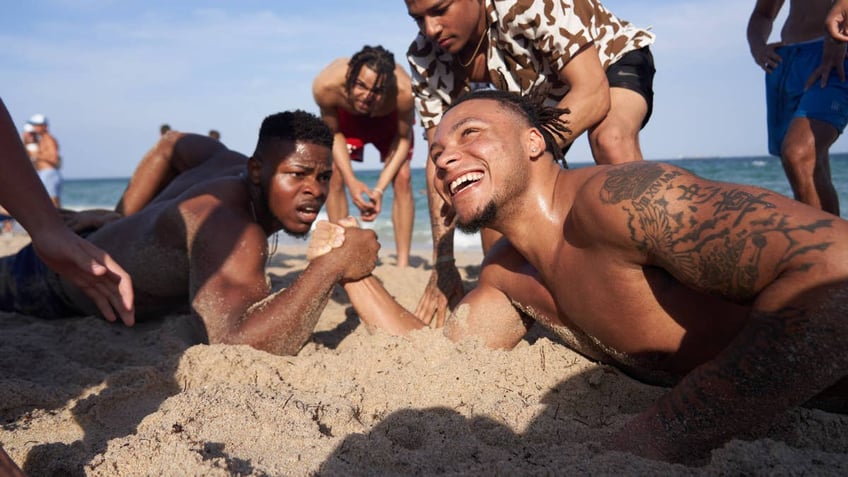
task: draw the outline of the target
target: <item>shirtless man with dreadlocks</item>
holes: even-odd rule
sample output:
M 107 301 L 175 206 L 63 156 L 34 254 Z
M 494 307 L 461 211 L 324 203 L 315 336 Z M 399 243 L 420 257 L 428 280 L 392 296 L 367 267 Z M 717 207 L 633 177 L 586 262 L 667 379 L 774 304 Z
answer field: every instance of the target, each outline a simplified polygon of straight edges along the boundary
M 410 160 L 412 156 L 413 101 L 410 77 L 400 66 L 396 65 L 392 53 L 379 46 L 366 46 L 351 58 L 338 58 L 328 65 L 313 81 L 313 94 L 323 119 L 334 133 L 333 154 L 333 173 L 326 205 L 329 219 L 333 222 L 348 216 L 348 203 L 345 196 L 345 185 L 349 190 L 353 203 L 359 208 L 362 221 L 374 221 L 381 211 L 384 192 L 391 182 L 394 192 L 392 216 L 397 253 L 397 265 L 405 268 L 408 264 L 414 217 L 414 204 L 411 186 Z M 354 175 L 351 161 L 363 161 L 363 147 L 370 142 L 379 150 L 384 167 L 373 190 Z
M 558 334 L 568 346 L 588 356 L 621 368 L 640 380 L 671 386 L 666 394 L 618 430 L 608 444 L 613 448 L 653 458 L 689 462 L 698 460 L 733 437 L 757 431 L 790 408 L 806 403 L 844 412 L 848 404 L 848 221 L 762 188 L 706 180 L 672 165 L 646 161 L 566 170 L 556 164 L 559 110 L 539 109 L 524 97 L 501 91 L 479 91 L 452 104 L 437 127 L 430 150 L 436 190 L 455 211 L 458 227 L 469 232 L 487 226 L 503 234 L 485 257 L 477 286 L 463 297 L 444 327 L 446 336 L 454 340 L 477 339 L 494 348 L 511 348 L 520 342 L 534 319 Z M 373 276 L 343 285 L 362 322 L 400 335 L 425 325 L 396 302 Z M 319 221 L 314 237 L 330 244 L 342 243 L 353 229 Z M 312 252 L 331 249 L 313 242 Z

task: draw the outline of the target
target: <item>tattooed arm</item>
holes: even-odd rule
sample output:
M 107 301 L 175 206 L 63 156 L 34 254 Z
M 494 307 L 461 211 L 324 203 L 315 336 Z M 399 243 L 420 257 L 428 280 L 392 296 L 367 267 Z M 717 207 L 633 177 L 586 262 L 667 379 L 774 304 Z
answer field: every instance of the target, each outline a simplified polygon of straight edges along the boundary
M 750 304 L 752 310 L 742 331 L 719 355 L 692 371 L 654 405 L 626 425 L 613 439 L 613 447 L 649 457 L 680 461 L 698 459 L 733 436 L 754 431 L 791 407 L 798 406 L 843 378 L 848 368 L 848 248 L 848 222 L 765 189 L 708 181 L 675 167 L 654 163 L 643 163 L 611 169 L 605 176 L 600 199 L 606 209 L 613 208 L 627 217 L 627 224 L 616 231 L 647 265 L 662 267 L 686 286 L 735 302 Z

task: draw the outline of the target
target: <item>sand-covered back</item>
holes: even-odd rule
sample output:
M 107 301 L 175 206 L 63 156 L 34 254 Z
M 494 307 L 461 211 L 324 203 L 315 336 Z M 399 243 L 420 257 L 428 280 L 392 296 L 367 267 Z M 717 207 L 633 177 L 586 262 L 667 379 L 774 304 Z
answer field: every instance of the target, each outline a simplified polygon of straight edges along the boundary
M 409 339 L 369 334 L 358 321 L 343 292 L 337 288 L 311 340 L 296 357 L 279 357 L 244 346 L 202 345 L 197 327 L 189 316 L 167 316 L 129 329 L 94 317 L 51 321 L 0 312 L 0 444 L 29 475 L 173 476 L 280 475 L 566 475 L 578 474 L 705 475 L 846 475 L 848 471 L 848 416 L 797 408 L 777 422 L 766 436 L 753 441 L 736 440 L 715 451 L 706 467 L 688 468 L 603 450 L 598 443 L 666 390 L 640 383 L 607 366 L 598 365 L 563 347 L 551 336 L 539 331 L 511 351 L 491 351 L 474 343 L 450 344 L 437 329 L 417 332 Z M 388 255 L 375 273 L 403 305 L 413 308 L 430 275 L 428 260 L 415 256 L 412 269 L 399 270 Z M 273 257 L 269 271 L 276 290 L 287 286 L 306 265 L 305 248 L 288 247 Z M 478 271 L 479 254 L 469 253 L 459 258 L 460 269 L 471 287 Z M 27 239 L 0 240 L 0 256 L 12 252 Z

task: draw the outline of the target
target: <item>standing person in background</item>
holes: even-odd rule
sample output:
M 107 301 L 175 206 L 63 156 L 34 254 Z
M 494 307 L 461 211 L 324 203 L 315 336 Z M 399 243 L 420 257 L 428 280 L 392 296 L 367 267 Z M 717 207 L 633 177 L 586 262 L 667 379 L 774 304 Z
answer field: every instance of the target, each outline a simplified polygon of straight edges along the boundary
M 34 126 L 28 122 L 24 124 L 22 136 L 22 141 L 31 161 L 34 165 L 37 160 L 39 148 L 39 140 L 38 136 L 35 132 Z
M 359 208 L 362 221 L 374 221 L 381 211 L 384 192 L 391 182 L 394 192 L 392 216 L 397 253 L 397 266 L 404 267 L 408 266 L 414 218 L 414 200 L 412 192 L 410 164 L 413 148 L 412 132 L 414 117 L 410 77 L 400 66 L 396 65 L 392 53 L 379 46 L 366 46 L 351 58 L 337 58 L 318 74 L 313 83 L 313 95 L 322 117 L 334 133 L 333 157 L 334 169 L 326 204 L 328 217 L 333 223 L 348 216 L 348 203 L 344 193 L 347 186 L 353 203 Z M 372 190 L 355 176 L 351 161 L 362 162 L 364 145 L 371 142 L 379 151 L 384 166 L 375 186 Z
M 765 71 L 769 154 L 780 157 L 785 172 L 796 199 L 836 215 L 840 213 L 838 196 L 831 179 L 829 149 L 848 124 L 848 86 L 845 82 L 846 45 L 825 35 L 824 23 L 833 0 L 790 0 L 789 14 L 782 28 L 779 42 L 769 44 L 768 39 L 784 0 L 758 0 L 748 22 L 747 37 L 751 53 L 757 65 Z
M 160 136 L 164 136 L 167 132 L 171 130 L 171 126 L 169 124 L 165 123 L 159 126 L 161 127 L 159 128 L 160 132 Z
M 448 106 L 465 92 L 482 87 L 544 96 L 547 105 L 570 110 L 568 134 L 557 140 L 565 151 L 577 137 L 587 131 L 594 160 L 599 164 L 615 164 L 642 159 L 638 135 L 652 113 L 654 64 L 649 47 L 654 41 L 653 34 L 618 18 L 602 6 L 598 0 L 536 0 L 517 3 L 511 0 L 405 0 L 408 12 L 420 30 L 408 51 L 417 111 L 430 143 L 435 129 Z M 463 293 L 460 277 L 453 262 L 453 225 L 448 222 L 452 214 L 432 188 L 433 163 L 427 161 L 428 194 L 434 245 L 434 272 L 415 313 L 429 323 L 434 316 L 437 325 L 443 322 L 447 305 L 456 303 Z M 485 228 L 481 233 L 484 252 L 501 236 Z
M 835 0 L 826 20 L 826 24 L 829 32 L 834 40 L 841 42 L 848 42 L 848 0 Z
M 33 163 L 38 174 L 49 196 L 56 207 L 60 207 L 61 202 L 60 199 L 63 180 L 60 172 L 61 162 L 58 143 L 49 131 L 48 120 L 43 114 L 35 114 L 28 120 L 28 124 L 32 125 L 34 129 L 34 133 L 38 139 L 38 150 L 33 156 L 35 159 Z
M 212 138 L 220 141 L 221 136 L 219 131 L 215 129 L 210 129 L 208 133 L 208 136 Z
M 130 277 L 109 255 L 73 233 L 65 226 L 56 209 L 47 195 L 29 161 L 4 102 L 0 98 L 0 168 L 3 172 L 0 176 L 0 203 L 17 219 L 30 235 L 37 253 L 49 267 L 78 286 L 94 301 L 104 316 L 111 321 L 116 320 L 115 311 L 128 326 L 134 324 L 133 291 Z M 24 475 L 0 446 L 0 477 L 16 477 Z

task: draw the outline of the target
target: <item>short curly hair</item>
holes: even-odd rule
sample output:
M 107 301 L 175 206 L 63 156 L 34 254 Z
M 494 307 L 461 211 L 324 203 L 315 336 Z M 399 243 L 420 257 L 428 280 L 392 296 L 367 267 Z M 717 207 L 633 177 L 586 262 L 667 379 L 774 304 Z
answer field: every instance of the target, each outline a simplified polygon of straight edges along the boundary
M 311 143 L 331 148 L 333 143 L 333 133 L 323 120 L 311 113 L 301 110 L 276 113 L 265 118 L 262 123 L 259 133 L 257 148 L 270 139 L 279 139 Z

